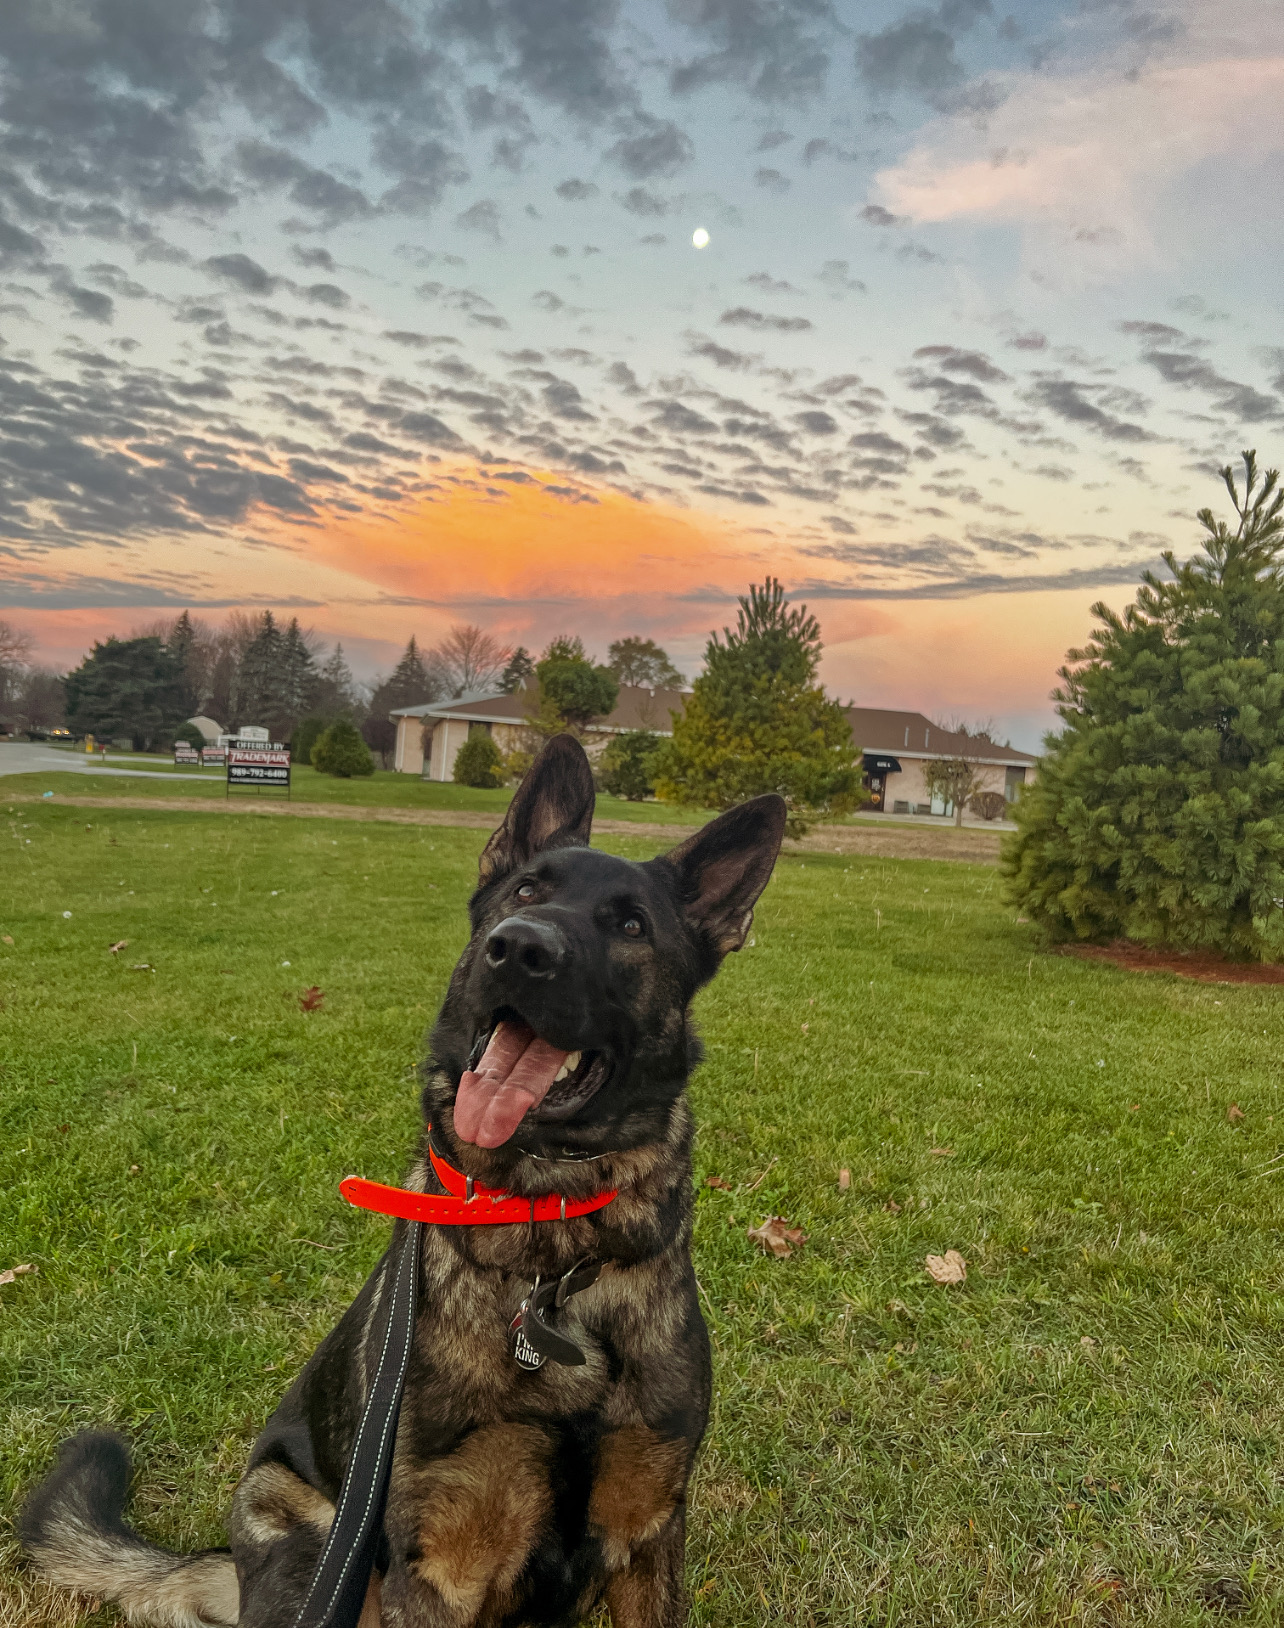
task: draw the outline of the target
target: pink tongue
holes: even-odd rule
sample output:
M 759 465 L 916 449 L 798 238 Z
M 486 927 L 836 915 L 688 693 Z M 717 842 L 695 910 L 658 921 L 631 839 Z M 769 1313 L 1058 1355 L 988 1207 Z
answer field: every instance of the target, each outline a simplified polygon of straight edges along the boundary
M 499 1147 L 512 1136 L 525 1114 L 543 1100 L 568 1054 L 536 1036 L 529 1025 L 504 1021 L 497 1025 L 476 1071 L 465 1071 L 461 1077 L 454 1110 L 455 1131 L 462 1139 L 484 1148 Z

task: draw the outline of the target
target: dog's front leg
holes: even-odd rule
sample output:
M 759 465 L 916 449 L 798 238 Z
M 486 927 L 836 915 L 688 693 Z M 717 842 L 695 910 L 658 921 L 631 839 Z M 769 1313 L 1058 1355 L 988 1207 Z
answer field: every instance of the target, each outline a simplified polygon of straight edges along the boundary
M 684 1576 L 685 1536 L 685 1509 L 680 1504 L 659 1534 L 634 1551 L 625 1570 L 613 1576 L 605 1593 L 613 1628 L 684 1628 L 688 1615 Z

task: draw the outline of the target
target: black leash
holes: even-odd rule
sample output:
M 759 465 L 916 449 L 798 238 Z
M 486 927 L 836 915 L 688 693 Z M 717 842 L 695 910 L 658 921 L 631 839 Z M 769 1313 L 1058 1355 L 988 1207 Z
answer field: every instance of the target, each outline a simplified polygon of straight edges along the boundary
M 398 1419 L 417 1313 L 422 1222 L 407 1222 L 399 1250 L 389 1267 L 369 1345 L 381 1352 L 346 1469 L 333 1522 L 294 1628 L 358 1628 L 381 1536 Z
M 381 1352 L 357 1431 L 326 1542 L 293 1628 L 358 1628 L 381 1538 L 398 1419 L 417 1315 L 421 1243 L 425 1222 L 408 1222 L 398 1251 L 390 1263 L 369 1344 Z M 546 1322 L 570 1297 L 592 1286 L 603 1270 L 599 1262 L 586 1259 L 558 1279 L 535 1282 L 514 1319 L 510 1332 L 515 1363 L 525 1370 L 536 1370 L 549 1360 L 571 1367 L 585 1364 L 581 1348 Z

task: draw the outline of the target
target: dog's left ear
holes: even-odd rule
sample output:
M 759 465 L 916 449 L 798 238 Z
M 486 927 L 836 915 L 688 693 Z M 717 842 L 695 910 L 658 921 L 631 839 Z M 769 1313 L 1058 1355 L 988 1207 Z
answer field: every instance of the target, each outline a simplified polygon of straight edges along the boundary
M 581 744 L 569 733 L 552 737 L 542 749 L 512 799 L 503 822 L 488 841 L 479 861 L 479 883 L 483 885 L 523 864 L 541 850 L 571 846 L 588 846 L 595 803 L 595 789 L 588 759 Z
M 686 842 L 652 863 L 675 871 L 680 906 L 688 921 L 707 938 L 719 956 L 742 947 L 751 924 L 754 906 L 771 875 L 784 833 L 787 811 L 784 799 L 772 793 L 739 805 L 710 822 Z

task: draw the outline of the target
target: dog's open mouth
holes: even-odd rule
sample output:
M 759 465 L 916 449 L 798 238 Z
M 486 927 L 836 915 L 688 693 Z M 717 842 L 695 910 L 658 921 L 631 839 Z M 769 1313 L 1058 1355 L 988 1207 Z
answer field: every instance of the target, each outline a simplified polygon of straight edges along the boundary
M 500 1018 L 493 1026 L 479 1061 L 461 1075 L 454 1111 L 455 1130 L 462 1139 L 484 1148 L 495 1148 L 508 1141 L 529 1112 L 543 1119 L 566 1119 L 575 1113 L 604 1084 L 610 1067 L 604 1054 L 598 1051 L 563 1051 L 537 1035 L 530 1025 L 516 1016 Z

